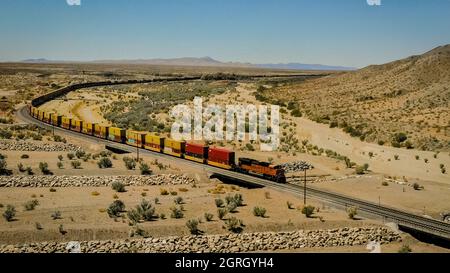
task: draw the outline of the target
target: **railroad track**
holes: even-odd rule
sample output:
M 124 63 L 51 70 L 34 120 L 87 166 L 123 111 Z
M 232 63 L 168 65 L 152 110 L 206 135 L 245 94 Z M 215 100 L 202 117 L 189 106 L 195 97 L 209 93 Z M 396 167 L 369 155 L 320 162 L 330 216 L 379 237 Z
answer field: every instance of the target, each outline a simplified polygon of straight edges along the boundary
M 312 187 L 307 187 L 307 197 L 319 200 L 336 205 L 343 208 L 353 206 L 357 206 L 359 210 L 375 217 L 381 217 L 388 221 L 395 222 L 400 226 L 430 234 L 446 239 L 450 240 L 450 224 L 448 223 L 424 217 L 389 207 L 331 192 L 317 189 Z M 274 189 L 296 195 L 303 196 L 304 190 L 303 186 L 291 184 L 279 184 L 257 177 L 218 168 L 211 166 L 189 161 L 171 156 L 142 149 L 140 149 L 140 153 L 150 155 L 154 157 L 168 159 L 175 161 L 180 164 L 203 169 L 208 172 L 214 174 L 230 179 L 238 180 L 243 182 Z M 87 135 L 52 126 L 35 119 L 29 115 L 27 108 L 23 107 L 17 113 L 18 117 L 25 122 L 49 129 L 53 129 L 58 132 L 102 144 L 115 146 L 130 152 L 136 152 L 136 147 L 130 146 L 97 138 L 92 136 Z

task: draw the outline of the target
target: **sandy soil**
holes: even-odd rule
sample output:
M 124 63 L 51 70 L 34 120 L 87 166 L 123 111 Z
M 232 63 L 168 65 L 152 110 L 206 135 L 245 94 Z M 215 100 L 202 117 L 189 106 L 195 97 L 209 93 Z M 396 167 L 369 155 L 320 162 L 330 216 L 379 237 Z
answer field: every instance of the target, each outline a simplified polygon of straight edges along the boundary
M 295 207 L 302 205 L 302 201 L 293 196 L 266 189 L 249 189 L 227 186 L 225 194 L 218 195 L 207 192 L 216 186 L 215 182 L 201 184 L 194 188 L 187 186 L 187 193 L 179 190 L 184 186 L 161 187 L 157 186 L 139 187 L 128 187 L 126 193 L 117 193 L 119 199 L 125 203 L 127 208 L 132 208 L 144 198 L 152 202 L 156 196 L 161 201 L 156 206 L 156 213 L 165 213 L 167 219 L 163 220 L 159 219 L 151 222 L 141 223 L 139 226 L 154 236 L 163 236 L 188 234 L 188 230 L 185 226 L 186 220 L 194 218 L 203 218 L 205 211 L 214 214 L 214 221 L 210 222 L 203 221 L 200 228 L 208 234 L 215 234 L 228 232 L 222 228 L 223 222 L 217 219 L 217 210 L 214 200 L 219 197 L 223 198 L 230 193 L 239 193 L 243 195 L 246 206 L 239 208 L 237 213 L 229 214 L 243 220 L 245 225 L 245 232 L 303 229 L 321 229 L 345 226 L 357 226 L 375 223 L 367 220 L 360 221 L 348 220 L 346 214 L 313 202 L 320 210 L 313 218 L 308 219 L 296 209 L 288 209 L 286 202 L 291 201 Z M 17 210 L 16 221 L 7 222 L 2 218 L 0 222 L 0 243 L 13 243 L 48 240 L 64 241 L 74 239 L 78 240 L 120 238 L 127 238 L 130 227 L 127 219 L 112 220 L 104 210 L 113 200 L 114 191 L 110 188 L 58 188 L 56 192 L 50 192 L 48 188 L 26 188 L 0 189 L 0 204 L 13 204 Z M 174 204 L 174 196 L 160 196 L 160 188 L 175 191 L 184 199 L 184 219 L 170 219 L 170 209 Z M 23 203 L 33 199 L 38 199 L 40 204 L 34 211 L 24 211 Z M 252 213 L 254 206 L 261 206 L 267 209 L 267 218 L 257 218 Z M 58 220 L 52 220 L 51 215 L 54 211 L 60 211 L 64 219 Z M 68 232 L 64 237 L 58 233 L 58 228 L 61 223 Z M 36 221 L 42 225 L 42 230 L 36 230 Z M 98 196 L 91 195 L 94 191 L 99 192 Z M 323 223 L 318 217 L 323 217 Z

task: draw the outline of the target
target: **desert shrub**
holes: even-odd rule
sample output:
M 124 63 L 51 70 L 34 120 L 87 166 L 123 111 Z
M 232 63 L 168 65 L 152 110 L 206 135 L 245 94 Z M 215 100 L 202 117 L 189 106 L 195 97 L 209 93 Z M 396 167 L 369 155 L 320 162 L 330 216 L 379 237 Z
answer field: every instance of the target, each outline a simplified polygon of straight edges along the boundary
M 58 169 L 62 169 L 64 166 L 64 164 L 60 161 L 58 161 L 57 164 Z
M 139 169 L 140 167 L 141 175 L 152 175 L 152 173 L 153 173 L 148 164 L 144 163 L 141 163 Z
M 35 222 L 35 226 L 36 230 L 42 230 L 43 229 L 42 225 L 38 222 Z
M 302 208 L 302 214 L 303 214 L 308 218 L 310 218 L 313 214 L 315 209 L 316 208 L 310 205 L 307 205 Z
M 206 221 L 210 222 L 210 220 L 211 222 L 214 216 L 213 214 L 206 212 L 204 215 Z
M 15 217 L 16 213 L 15 207 L 11 205 L 7 205 L 5 210 L 2 215 L 5 219 L 5 220 L 9 222 L 13 221 L 14 217 Z
M 58 159 L 59 161 L 63 161 L 63 156 L 62 155 L 58 155 Z
M 383 181 L 382 184 L 382 186 L 389 186 L 389 183 L 387 181 Z
M 112 189 L 117 192 L 126 192 L 125 186 L 122 182 L 116 181 L 111 184 Z
M 166 217 L 165 213 L 160 213 L 159 216 L 159 218 L 163 220 L 167 218 Z
M 68 153 L 67 156 L 68 159 L 71 160 L 75 158 L 75 154 L 73 153 Z
M 141 215 L 141 218 L 145 221 L 150 221 L 155 218 L 155 209 L 150 202 L 144 199 L 141 202 L 136 208 L 137 212 Z
M 174 199 L 174 203 L 178 205 L 185 203 L 184 202 L 183 198 L 179 196 L 180 197 L 178 197 Z
M 30 175 L 34 175 L 34 173 L 31 167 L 27 167 L 26 170 L 27 174 Z
M 136 161 L 132 158 L 128 157 L 124 157 L 123 159 L 125 166 L 128 170 L 134 170 L 136 167 Z
M 444 174 L 446 173 L 446 169 L 445 168 L 441 168 L 441 173 Z
M 164 196 L 165 195 L 169 195 L 170 194 L 169 191 L 168 191 L 165 189 L 161 188 L 160 190 L 160 194 Z
M 24 171 L 25 173 L 26 169 L 22 163 L 18 163 L 18 166 L 17 164 L 19 172 L 23 173 Z
M 72 160 L 71 164 L 74 169 L 80 169 L 81 165 L 81 162 L 77 160 L 73 161 Z M 60 163 L 62 162 L 57 162 Z
M 231 217 L 225 221 L 228 230 L 234 232 L 234 233 L 238 233 L 242 232 L 244 225 L 242 221 L 243 220 L 238 219 L 235 217 Z
M 266 199 L 271 199 L 271 197 L 270 192 L 265 192 L 264 194 Z
M 256 217 L 260 217 L 265 218 L 266 216 L 266 209 L 262 207 L 254 207 L 253 212 L 253 213 Z
M 420 158 L 417 154 L 415 157 L 416 160 L 419 160 Z
M 139 213 L 136 209 L 132 209 L 127 212 L 127 216 L 131 223 L 134 224 L 139 223 L 141 219 L 141 215 Z
M 255 151 L 255 149 L 253 145 L 249 143 L 247 143 L 246 146 L 245 146 L 248 151 Z
M 286 202 L 288 209 L 294 209 L 293 203 L 289 201 Z
M 53 173 L 49 170 L 48 165 L 48 163 L 44 162 L 40 162 L 39 164 L 39 168 L 41 172 L 45 175 L 50 175 Z
M 347 212 L 349 219 L 355 219 L 355 217 L 358 213 L 358 207 L 352 206 L 353 207 L 349 207 L 347 210 Z
M 64 235 L 68 232 L 66 231 L 65 230 L 63 224 L 60 224 L 58 228 L 58 232 L 59 230 L 60 234 Z
M 179 195 L 178 194 L 176 191 L 172 190 L 171 192 L 170 190 L 170 194 L 173 196 Z
M 425 163 L 428 163 L 429 161 L 426 157 L 424 160 Z
M 236 201 L 230 201 L 232 202 L 228 203 L 227 208 L 227 210 L 231 213 L 235 213 L 238 206 L 235 202 Z
M 418 191 L 419 190 L 422 188 L 419 183 L 415 182 L 414 184 L 413 182 L 413 189 Z
M 21 159 L 29 159 L 30 158 L 28 154 L 23 154 L 22 156 L 21 154 Z
M 394 155 L 394 159 L 396 160 L 399 160 L 399 155 Z
M 190 191 L 186 188 L 179 188 L 178 190 L 181 192 L 187 192 Z
M 243 198 L 241 194 L 235 194 L 234 196 L 230 195 L 228 195 L 225 199 L 225 200 L 227 204 L 234 203 L 238 206 L 243 206 Z
M 408 246 L 410 245 L 402 245 L 402 246 L 398 251 L 398 253 L 411 253 L 412 251 L 412 249 Z
M 8 169 L 7 168 L 7 162 L 5 158 L 7 157 L 3 156 L 3 158 L 0 158 L 0 175 L 7 176 L 12 175 L 12 171 Z
M 184 217 L 184 214 L 181 207 L 180 207 L 175 206 L 170 208 L 171 212 L 171 218 L 179 219 Z
M 227 215 L 228 211 L 226 208 L 219 208 L 218 211 L 218 218 L 221 220 L 223 220 L 226 215 Z
M 30 201 L 29 201 L 24 204 L 24 207 L 26 211 L 31 211 L 35 209 L 35 207 L 39 205 L 39 201 L 35 199 Z
M 187 226 L 189 230 L 192 235 L 196 235 L 200 234 L 200 231 L 198 227 L 199 223 L 200 222 L 196 219 L 191 219 L 186 222 L 186 226 Z
M 159 199 L 160 198 L 156 197 L 154 199 L 155 204 L 159 204 Z
M 357 166 L 355 169 L 355 173 L 359 175 L 361 175 L 365 174 L 365 170 L 364 166 Z
M 75 154 L 78 159 L 79 159 L 83 158 L 86 154 L 87 153 L 83 150 L 77 150 Z
M 113 165 L 111 160 L 110 159 L 106 157 L 102 157 L 97 163 L 98 167 L 102 169 L 105 168 L 112 168 Z
M 110 204 L 107 210 L 108 215 L 112 218 L 119 217 L 122 212 L 125 211 L 125 204 L 120 200 L 115 200 L 114 202 Z
M 56 211 L 52 213 L 51 216 L 52 219 L 55 220 L 61 219 L 61 213 L 60 211 Z
M 224 201 L 222 199 L 218 198 L 216 199 L 215 200 L 215 204 L 217 208 L 219 208 L 223 207 L 224 203 Z
M 53 193 L 57 191 L 55 188 L 50 188 L 49 191 Z
M 406 134 L 401 132 L 402 133 L 398 133 L 394 134 L 393 139 L 396 142 L 401 143 L 405 142 L 408 138 Z

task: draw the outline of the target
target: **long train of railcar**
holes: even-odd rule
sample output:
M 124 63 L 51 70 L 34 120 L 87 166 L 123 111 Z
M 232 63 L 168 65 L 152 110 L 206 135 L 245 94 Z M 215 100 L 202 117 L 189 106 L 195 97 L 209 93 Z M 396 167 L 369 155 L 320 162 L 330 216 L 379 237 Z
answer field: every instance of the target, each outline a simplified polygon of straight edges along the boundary
M 247 158 L 239 158 L 236 165 L 235 152 L 223 148 L 211 147 L 205 145 L 176 140 L 159 136 L 148 132 L 142 132 L 114 127 L 102 124 L 90 123 L 73 118 L 62 116 L 52 112 L 47 113 L 31 105 L 28 109 L 32 117 L 48 124 L 65 129 L 103 139 L 136 147 L 155 152 L 161 153 L 188 160 L 220 168 L 248 174 L 265 178 L 280 183 L 286 183 L 285 171 L 279 166 L 275 166 L 269 163 Z

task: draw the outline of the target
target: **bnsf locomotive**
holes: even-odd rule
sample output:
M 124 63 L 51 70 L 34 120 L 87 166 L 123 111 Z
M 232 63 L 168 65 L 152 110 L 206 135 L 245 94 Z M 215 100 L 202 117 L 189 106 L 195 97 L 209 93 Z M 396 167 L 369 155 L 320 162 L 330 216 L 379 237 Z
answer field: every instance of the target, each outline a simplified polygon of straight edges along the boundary
M 142 132 L 112 127 L 106 125 L 86 122 L 80 120 L 62 116 L 52 112 L 47 113 L 36 107 L 29 106 L 30 115 L 36 119 L 54 126 L 103 139 L 136 147 L 181 158 L 192 161 L 213 166 L 220 168 L 239 172 L 264 178 L 280 183 L 286 183 L 285 171 L 279 166 L 275 166 L 269 163 L 247 158 L 239 158 L 237 164 L 235 160 L 235 152 L 223 148 L 211 147 L 204 145 L 175 140 L 158 136 L 147 132 Z

